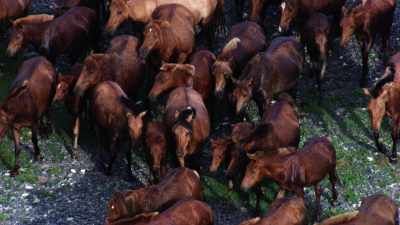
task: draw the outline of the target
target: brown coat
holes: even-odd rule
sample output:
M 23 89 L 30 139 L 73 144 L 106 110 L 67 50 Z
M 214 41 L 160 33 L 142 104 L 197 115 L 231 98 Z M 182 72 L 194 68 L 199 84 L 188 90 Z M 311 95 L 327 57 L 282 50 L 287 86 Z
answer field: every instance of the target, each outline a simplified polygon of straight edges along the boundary
M 167 150 L 168 144 L 166 134 L 166 129 L 164 124 L 160 122 L 149 122 L 147 125 L 145 139 L 146 145 L 149 149 L 152 160 L 152 169 L 154 174 L 159 178 L 165 175 L 166 169 L 166 160 Z
M 241 79 L 234 82 L 236 87 L 233 93 L 233 96 L 236 102 L 236 113 L 240 113 L 246 104 L 254 97 L 257 103 L 260 112 L 267 112 L 266 110 L 270 105 L 274 95 L 280 93 L 289 91 L 296 87 L 298 79 L 302 70 L 304 61 L 303 46 L 293 37 L 280 37 L 273 40 L 266 52 L 260 53 L 253 57 L 248 63 L 242 73 Z
M 312 75 L 316 78 L 320 95 L 322 95 L 321 82 L 324 78 L 327 67 L 327 63 L 329 52 L 329 45 L 331 33 L 331 23 L 328 17 L 321 13 L 314 13 L 309 17 L 304 25 L 301 30 L 301 36 L 302 42 L 306 47 L 310 57 L 311 61 L 311 69 Z
M 86 57 L 83 68 L 75 87 L 74 92 L 82 97 L 86 91 L 102 81 L 111 80 L 119 84 L 124 91 L 129 96 L 134 96 L 137 92 L 144 79 L 144 72 L 143 74 L 144 65 L 139 61 L 137 50 L 139 42 L 137 38 L 128 35 L 116 36 L 111 42 L 111 45 L 105 54 L 92 54 Z
M 388 159 L 392 162 L 397 162 L 397 142 L 399 137 L 400 127 L 400 105 L 398 104 L 400 100 L 400 84 L 393 82 L 387 84 L 383 87 L 381 92 L 377 98 L 371 98 L 368 104 L 368 109 L 375 142 L 378 151 L 385 153 L 385 150 L 379 140 L 379 133 L 382 121 L 385 115 L 392 119 L 392 124 L 391 122 L 392 130 L 392 139 L 393 143 L 392 148 L 392 153 Z
M 202 99 L 200 94 L 193 89 L 192 88 L 180 87 L 171 92 L 166 105 L 165 121 L 167 126 L 175 136 L 176 142 L 177 153 L 181 166 L 184 166 L 184 160 L 185 156 L 192 155 L 198 151 L 201 144 L 208 138 L 210 131 L 210 121 L 208 112 Z
M 93 10 L 86 7 L 74 7 L 66 12 L 65 14 L 53 20 L 49 25 L 43 35 L 41 47 L 49 57 L 53 59 L 58 55 L 66 53 L 76 58 L 81 56 L 82 52 L 86 49 L 92 34 L 93 27 L 96 23 L 96 12 Z
M 360 82 L 362 86 L 366 84 L 369 70 L 368 67 L 368 58 L 369 52 L 372 47 L 377 34 L 379 34 L 382 38 L 382 51 L 386 54 L 388 54 L 388 47 L 392 24 L 397 2 L 396 0 L 365 0 L 359 5 L 349 10 L 349 9 L 344 8 L 343 13 L 344 15 L 341 22 L 342 33 L 341 42 L 341 46 L 346 46 L 354 33 L 361 44 L 362 62 L 362 76 Z
M 212 87 L 211 67 L 215 59 L 214 54 L 209 51 L 205 50 L 200 50 L 191 56 L 190 64 L 165 64 L 160 68 L 160 72 L 156 76 L 155 81 L 151 90 L 150 89 L 149 97 L 153 99 L 155 98 L 165 91 L 168 91 L 177 87 L 192 87 L 198 92 L 202 95 L 203 100 L 206 101 L 210 94 Z
M 4 20 L 4 19 L 16 17 L 21 16 L 26 10 L 29 6 L 31 2 L 31 0 L 0 0 L 0 21 Z
M 154 54 L 164 62 L 169 62 L 184 63 L 193 50 L 195 43 L 195 24 L 196 26 L 194 15 L 184 6 L 176 4 L 169 4 L 158 7 L 153 13 L 151 21 L 146 26 L 144 32 L 144 40 L 139 52 L 141 59 L 146 59 L 150 53 Z
M 281 154 L 282 149 L 279 149 L 277 153 L 270 152 L 261 154 L 249 155 L 251 162 L 247 167 L 246 174 L 242 181 L 241 185 L 243 189 L 248 189 L 258 184 L 264 177 L 269 178 L 277 182 L 282 189 L 294 192 L 300 197 L 304 197 L 304 187 L 315 186 L 317 210 L 317 215 L 319 218 L 320 210 L 320 200 L 321 190 L 318 184 L 328 175 L 332 186 L 332 196 L 334 202 L 337 198 L 337 193 L 335 188 L 335 184 L 337 180 L 336 167 L 336 152 L 331 142 L 325 137 L 321 138 L 314 138 L 307 141 L 304 145 L 303 149 L 296 151 L 289 149 L 289 153 Z
M 98 143 L 104 143 L 101 135 L 105 134 L 109 144 L 107 147 L 111 155 L 106 172 L 107 175 L 110 175 L 112 171 L 112 165 L 116 158 L 119 151 L 118 142 L 123 132 L 129 129 L 129 133 L 131 140 L 129 152 L 136 138 L 135 131 L 137 127 L 137 121 L 142 119 L 142 112 L 137 110 L 127 97 L 125 93 L 118 84 L 112 81 L 106 81 L 101 83 L 100 83 L 94 88 L 91 101 L 91 107 L 93 116 L 95 121 Z M 127 154 L 128 168 L 128 172 L 131 173 L 131 154 Z
M 32 129 L 32 139 L 35 156 L 35 160 L 41 159 L 40 150 L 38 146 L 38 129 L 39 123 L 44 115 L 48 111 L 55 92 L 56 78 L 55 70 L 50 62 L 43 57 L 35 57 L 25 61 L 20 68 L 16 77 L 12 85 L 10 94 L 8 95 L 0 106 L 0 141 L 3 139 L 8 129 L 12 130 L 14 139 L 16 160 L 14 168 L 11 172 L 11 176 L 18 175 L 20 166 L 19 155 L 21 150 L 20 141 L 20 130 L 25 127 Z
M 386 83 L 391 82 L 400 83 L 400 52 L 391 57 L 388 62 L 384 73 L 381 77 L 368 92 L 374 97 L 378 97 L 380 93 L 382 88 Z
M 259 217 L 251 219 L 247 221 L 241 223 L 240 225 L 306 225 L 306 208 L 305 203 L 303 198 L 297 197 L 286 198 L 276 199 L 271 205 L 268 210 L 267 214 L 261 218 Z
M 249 137 L 244 140 L 240 143 L 243 147 L 246 152 L 263 151 L 272 151 L 284 147 L 298 147 L 300 139 L 300 124 L 298 116 L 292 104 L 288 102 L 283 100 L 279 100 L 271 106 L 270 110 L 268 110 L 265 114 L 261 124 L 258 124 Z
M 161 181 L 159 184 L 133 190 L 122 192 L 115 192 L 108 204 L 108 210 L 106 222 L 110 223 L 117 220 L 124 218 L 132 217 L 138 214 L 152 212 L 158 210 L 162 210 L 183 199 L 191 198 L 201 200 L 202 198 L 202 191 L 200 177 L 196 171 L 185 168 L 177 168 L 168 173 Z
M 279 26 L 279 31 L 287 31 L 293 19 L 305 20 L 313 13 L 321 12 L 327 15 L 333 15 L 339 19 L 341 15 L 341 7 L 345 4 L 346 0 L 321 0 L 317 1 L 311 0 L 283 0 L 281 7 L 282 11 L 281 18 Z
M 40 14 L 38 15 L 30 15 L 13 21 L 9 44 L 8 43 L 7 54 L 10 56 L 14 56 L 20 49 L 25 47 L 26 45 L 31 44 L 38 49 L 40 48 L 42 41 L 44 32 L 54 18 L 54 15 Z
M 253 56 L 265 49 L 266 45 L 266 39 L 262 28 L 257 23 L 251 22 L 243 22 L 232 26 L 230 34 L 227 40 L 228 40 L 222 51 L 218 56 L 213 66 L 212 71 L 215 81 L 215 94 L 221 97 L 225 88 L 228 79 L 232 77 L 237 77 L 241 73 L 242 69 Z
M 213 225 L 213 212 L 211 208 L 205 203 L 197 200 L 183 200 L 178 202 L 170 208 L 158 215 L 152 218 L 152 220 L 146 225 L 165 225 L 169 224 L 174 225 Z M 145 225 L 144 223 L 140 225 Z
M 130 18 L 132 21 L 139 22 L 146 24 L 152 20 L 152 15 L 155 10 L 160 7 L 165 5 L 172 4 L 179 4 L 184 6 L 193 14 L 194 18 L 196 24 L 202 23 L 204 25 L 209 23 L 216 10 L 221 10 L 223 6 L 223 1 L 213 0 L 200 0 L 196 1 L 186 0 L 134 0 L 130 1 L 118 0 L 111 0 L 110 12 L 111 14 L 106 26 L 106 30 L 110 32 L 114 32 L 118 27 L 121 23 Z
M 399 225 L 398 216 L 399 216 L 398 207 L 395 201 L 388 197 L 384 195 L 380 194 L 376 194 L 368 197 L 363 198 L 361 205 L 358 212 L 352 213 L 344 214 L 330 218 L 316 225 Z

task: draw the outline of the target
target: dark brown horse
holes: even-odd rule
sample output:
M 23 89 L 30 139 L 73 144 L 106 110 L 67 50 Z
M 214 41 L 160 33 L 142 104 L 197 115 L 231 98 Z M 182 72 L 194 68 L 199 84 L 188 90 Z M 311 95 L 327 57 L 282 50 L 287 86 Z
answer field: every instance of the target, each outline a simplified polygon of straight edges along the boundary
M 169 62 L 184 63 L 195 47 L 195 28 L 196 22 L 193 13 L 183 6 L 176 4 L 170 4 L 168 5 L 164 5 L 159 7 L 153 12 L 151 21 L 146 26 L 144 32 L 144 40 L 139 52 L 141 60 L 145 60 L 151 52 L 161 59 L 162 62 Z
M 366 86 L 367 78 L 369 72 L 368 65 L 368 57 L 377 35 L 380 35 L 382 39 L 382 51 L 387 57 L 388 53 L 388 47 L 391 30 L 392 25 L 397 2 L 396 0 L 364 0 L 361 4 L 351 9 L 343 8 L 343 12 L 344 16 L 340 24 L 342 29 L 341 45 L 345 47 L 355 33 L 361 48 L 362 58 L 362 76 L 360 80 L 361 86 Z
M 26 10 L 29 6 L 31 2 L 31 0 L 0 0 L 0 21 L 4 20 L 4 19 L 17 17 L 23 15 Z
M 191 88 L 184 87 L 180 87 L 171 92 L 167 102 L 166 108 L 165 121 L 168 128 L 175 138 L 176 144 L 177 157 L 181 166 L 185 167 L 185 157 L 195 154 L 200 150 L 200 147 L 210 134 L 210 122 L 207 109 L 200 94 Z
M 11 88 L 11 91 L 0 106 L 0 140 L 2 140 L 8 130 L 12 130 L 13 137 L 15 148 L 15 166 L 11 172 L 11 176 L 19 175 L 20 161 L 19 156 L 21 151 L 20 140 L 20 132 L 22 128 L 27 127 L 32 130 L 32 138 L 35 160 L 41 160 L 42 158 L 38 144 L 38 133 L 39 124 L 43 117 L 48 111 L 55 92 L 56 78 L 55 70 L 50 62 L 42 57 L 36 57 L 25 61 L 20 68 Z
M 144 66 L 139 59 L 137 51 L 138 45 L 139 43 L 137 38 L 127 35 L 123 35 L 114 38 L 111 42 L 111 45 L 107 51 L 107 53 L 101 54 L 91 54 L 85 58 L 83 68 L 75 87 L 74 92 L 82 97 L 88 89 L 92 88 L 97 84 L 103 81 L 111 80 L 116 82 L 129 96 L 135 96 L 142 83 L 144 78 L 144 74 L 143 72 Z
M 40 48 L 45 30 L 46 30 L 50 23 L 54 19 L 54 15 L 40 14 L 38 15 L 30 15 L 13 21 L 12 26 L 10 38 L 7 50 L 7 54 L 10 56 L 14 56 L 20 49 L 25 47 L 26 45 L 31 44 L 38 49 Z
M 106 221 L 106 224 L 125 218 L 129 218 L 139 214 L 153 212 L 157 210 L 162 210 L 183 199 L 191 198 L 201 200 L 202 198 L 202 188 L 199 174 L 194 170 L 183 168 L 178 168 L 171 171 L 161 180 L 159 184 L 127 191 L 123 192 L 115 192 L 108 204 L 108 209 Z

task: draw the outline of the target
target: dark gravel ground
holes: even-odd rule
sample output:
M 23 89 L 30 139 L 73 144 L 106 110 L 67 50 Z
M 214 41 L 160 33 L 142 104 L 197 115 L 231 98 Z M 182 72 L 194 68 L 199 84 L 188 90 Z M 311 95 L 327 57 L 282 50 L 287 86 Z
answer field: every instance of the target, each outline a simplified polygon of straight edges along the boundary
M 24 167 L 22 171 L 24 175 L 17 179 L 9 179 L 7 169 L 5 157 L 0 157 L 0 224 L 9 225 L 69 225 L 76 224 L 94 225 L 103 224 L 105 215 L 107 202 L 113 191 L 136 187 L 148 183 L 148 168 L 141 157 L 135 157 L 134 173 L 135 179 L 128 179 L 123 172 L 125 163 L 121 157 L 117 163 L 113 176 L 108 177 L 101 173 L 94 163 L 95 147 L 93 140 L 93 133 L 90 128 L 85 126 L 81 144 L 80 160 L 76 161 L 71 160 L 66 147 L 60 137 L 65 136 L 65 130 L 70 119 L 64 116 L 65 112 L 59 107 L 55 107 L 56 121 L 55 126 L 59 125 L 65 129 L 61 129 L 47 139 L 41 140 L 41 145 L 45 153 L 45 161 L 39 164 L 32 164 L 29 155 L 23 160 L 28 166 Z M 347 49 L 338 48 L 336 43 L 329 61 L 329 67 L 326 81 L 323 87 L 326 99 L 340 99 L 332 109 L 328 100 L 322 104 L 325 109 L 330 110 L 334 123 L 343 124 L 343 115 L 349 115 L 358 110 L 365 110 L 366 102 L 364 97 L 352 97 L 358 84 L 359 75 L 361 70 L 359 50 L 354 41 Z M 371 143 L 365 143 L 353 131 L 351 127 L 341 130 L 330 129 L 323 121 L 322 115 L 308 111 L 307 106 L 316 99 L 314 80 L 306 77 L 300 83 L 297 99 L 302 117 L 302 125 L 306 126 L 303 132 L 306 137 L 312 134 L 329 134 L 335 136 L 335 132 L 342 132 L 354 142 L 366 149 L 371 149 Z M 235 225 L 252 215 L 251 210 L 246 204 L 239 205 L 223 199 L 205 198 L 215 212 L 215 225 Z M 400 188 L 399 179 L 380 189 L 368 178 L 365 182 L 366 190 L 356 190 L 363 194 L 370 194 L 380 191 L 387 193 L 398 201 Z M 51 13 L 53 6 L 52 0 L 34 0 L 29 13 Z M 397 9 L 391 42 L 393 49 L 400 50 L 400 9 Z M 372 53 L 370 82 L 382 74 L 383 66 L 376 52 Z M 0 58 L 0 78 L 11 80 L 16 69 L 9 68 L 9 59 Z M 339 208 L 343 210 L 354 209 L 359 203 L 359 199 L 351 201 L 349 196 L 341 196 L 339 202 Z M 226 6 L 227 24 L 234 24 L 236 19 L 232 16 L 234 5 L 226 0 Z M 209 148 L 205 148 L 201 161 L 204 169 L 208 167 L 210 156 Z M 280 16 L 275 13 L 278 8 L 274 6 L 267 10 L 271 20 L 276 22 Z M 266 24 L 269 34 L 273 30 L 278 30 L 275 24 Z M 394 170 L 394 176 L 400 177 L 400 170 L 398 166 L 393 168 L 384 164 Z M 382 164 L 383 159 L 375 154 L 373 157 L 377 164 Z M 371 175 L 371 180 L 387 179 L 387 177 Z M 12 146 L 9 139 L 1 146 L 1 150 L 8 146 Z M 326 198 L 323 202 L 325 210 L 333 210 L 326 204 Z M 364 130 L 369 129 L 369 125 L 360 125 Z M 377 173 L 375 167 L 371 169 L 371 174 Z M 307 198 L 313 200 L 312 194 L 308 193 Z M 221 46 L 224 40 L 220 39 L 217 45 Z M 355 146 L 343 144 L 343 148 Z M 203 175 L 212 176 L 203 170 Z M 342 142 L 336 145 L 342 147 Z

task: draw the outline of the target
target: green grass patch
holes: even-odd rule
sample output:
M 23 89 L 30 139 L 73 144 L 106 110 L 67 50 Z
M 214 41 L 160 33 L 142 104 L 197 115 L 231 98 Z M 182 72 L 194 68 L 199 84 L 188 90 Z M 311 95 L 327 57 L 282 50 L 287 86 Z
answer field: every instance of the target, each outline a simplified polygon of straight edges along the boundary
M 7 214 L 3 213 L 0 212 L 0 222 L 5 222 L 9 217 Z

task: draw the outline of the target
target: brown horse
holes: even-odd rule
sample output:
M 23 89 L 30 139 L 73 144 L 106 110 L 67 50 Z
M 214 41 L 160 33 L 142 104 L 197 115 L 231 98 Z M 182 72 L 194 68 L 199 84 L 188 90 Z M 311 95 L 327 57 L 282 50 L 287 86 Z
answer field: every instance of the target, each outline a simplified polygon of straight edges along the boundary
M 204 26 L 209 24 L 214 17 L 219 16 L 223 16 L 223 0 L 199 0 L 195 1 L 187 0 L 132 0 L 128 1 L 124 0 L 112 0 L 110 8 L 110 16 L 106 26 L 106 31 L 110 32 L 114 32 L 118 27 L 121 23 L 128 19 L 145 24 L 149 23 L 152 19 L 152 15 L 155 10 L 161 6 L 172 4 L 177 4 L 185 6 L 194 16 L 195 25 L 200 23 Z
M 265 177 L 269 178 L 277 182 L 282 189 L 294 192 L 299 197 L 304 198 L 304 187 L 315 186 L 315 191 L 317 210 L 317 220 L 319 220 L 320 212 L 320 196 L 322 191 L 319 184 L 326 176 L 329 176 L 332 188 L 332 204 L 337 198 L 337 192 L 335 186 L 338 179 L 336 172 L 336 152 L 331 142 L 325 137 L 320 138 L 312 138 L 305 143 L 303 149 L 296 151 L 292 148 L 286 149 L 279 149 L 277 153 L 271 152 L 258 154 L 248 155 L 251 161 L 247 168 L 245 176 L 242 181 L 241 187 L 246 190 L 256 185 Z M 289 150 L 282 154 L 282 150 Z
M 397 103 L 400 99 L 400 84 L 393 82 L 385 85 L 377 97 L 371 96 L 367 89 L 364 89 L 364 93 L 368 96 L 372 97 L 368 104 L 368 109 L 370 117 L 371 125 L 376 146 L 378 151 L 385 153 L 386 151 L 379 139 L 379 133 L 382 121 L 385 115 L 392 119 L 392 133 L 391 135 L 393 144 L 392 147 L 392 153 L 389 158 L 390 162 L 395 163 L 397 162 L 397 144 L 399 136 L 400 128 L 400 109 Z
M 391 57 L 386 66 L 386 68 L 384 73 L 374 85 L 369 90 L 370 94 L 374 97 L 377 97 L 381 91 L 381 89 L 386 83 L 391 82 L 400 83 L 400 52 Z
M 39 49 L 42 41 L 43 35 L 50 23 L 54 19 L 54 15 L 40 14 L 38 15 L 30 15 L 16 20 L 12 22 L 12 26 L 10 38 L 7 50 L 7 54 L 10 56 L 14 56 L 19 50 L 29 44 L 33 45 L 38 49 Z
M 306 208 L 305 203 L 303 198 L 297 197 L 290 197 L 285 198 L 280 198 L 275 200 L 270 206 L 266 215 L 261 218 L 259 217 L 254 218 L 241 223 L 240 225 L 300 225 L 306 225 Z
M 331 15 L 335 16 L 338 21 L 341 15 L 341 7 L 345 4 L 346 0 L 321 0 L 317 1 L 311 0 L 283 0 L 281 7 L 282 11 L 281 18 L 279 26 L 279 32 L 285 32 L 288 30 L 291 23 L 293 19 L 298 19 L 300 23 L 303 23 L 311 14 L 319 12 L 323 13 L 327 15 Z
M 243 22 L 233 26 L 227 42 L 222 51 L 218 56 L 213 66 L 212 71 L 215 81 L 215 95 L 220 98 L 223 97 L 225 88 L 228 80 L 232 77 L 237 77 L 241 73 L 242 69 L 251 58 L 259 52 L 265 49 L 266 45 L 266 39 L 262 28 L 257 23 L 251 22 Z
M 298 79 L 303 68 L 304 58 L 304 49 L 300 42 L 293 37 L 278 37 L 272 41 L 266 52 L 260 53 L 253 57 L 248 63 L 242 73 L 241 79 L 238 81 L 234 80 L 235 88 L 233 92 L 233 97 L 236 103 L 236 112 L 238 115 L 253 97 L 258 105 L 259 112 L 266 112 L 270 105 L 274 95 L 292 90 L 296 87 Z
M 184 63 L 195 47 L 195 24 L 194 15 L 184 6 L 176 4 L 171 4 L 165 5 L 159 7 L 153 12 L 151 21 L 146 26 L 144 32 L 144 41 L 139 51 L 140 59 L 145 60 L 149 54 L 153 52 L 160 58 L 162 62 L 171 62 Z
M 147 111 L 137 111 L 124 92 L 117 83 L 110 81 L 106 81 L 97 85 L 94 90 L 91 101 L 91 108 L 95 122 L 96 129 L 96 133 L 98 140 L 98 144 L 103 143 L 103 135 L 109 139 L 107 148 L 111 154 L 106 171 L 107 176 L 111 174 L 113 162 L 114 162 L 119 151 L 118 142 L 120 139 L 123 132 L 129 128 L 129 133 L 131 140 L 131 146 L 127 153 L 128 171 L 131 175 L 131 151 L 132 145 L 137 138 L 137 134 L 136 130 L 141 129 L 141 128 L 137 121 L 142 119 L 146 112 Z
M 155 81 L 151 90 L 150 89 L 149 98 L 154 99 L 164 92 L 172 89 L 178 87 L 192 87 L 198 92 L 202 95 L 203 100 L 207 100 L 210 94 L 212 87 L 211 67 L 215 59 L 214 54 L 206 50 L 202 50 L 197 52 L 191 57 L 190 64 L 165 64 L 160 68 L 160 72 L 156 75 Z
M 191 88 L 184 87 L 180 87 L 171 92 L 166 105 L 165 121 L 167 126 L 175 136 L 177 156 L 180 164 L 183 168 L 185 165 L 185 157 L 192 155 L 198 152 L 202 143 L 206 140 L 210 132 L 210 121 L 207 109 L 200 94 Z
M 75 61 L 83 53 L 92 38 L 94 27 L 96 23 L 96 12 L 90 8 L 84 7 L 74 7 L 61 16 L 54 19 L 48 26 L 44 32 L 42 39 L 41 48 L 47 56 L 53 59 L 58 55 L 68 53 Z
M 309 18 L 301 29 L 301 39 L 304 46 L 306 47 L 310 57 L 311 62 L 310 63 L 311 71 L 312 75 L 316 78 L 320 97 L 321 99 L 322 93 L 321 83 L 324 78 L 326 72 L 328 60 L 330 39 L 332 28 L 330 20 L 327 16 L 321 13 L 313 13 Z
M 74 117 L 74 121 L 72 126 L 73 134 L 73 148 L 72 157 L 75 158 L 77 157 L 78 143 L 80 132 L 80 120 L 79 116 L 81 112 L 82 108 L 81 102 L 81 97 L 74 94 L 73 89 L 77 81 L 79 75 L 82 69 L 82 64 L 75 64 L 71 70 L 67 74 L 63 74 L 63 75 L 59 77 L 55 95 L 53 101 L 62 101 L 65 105 L 70 114 Z
M 177 168 L 169 172 L 158 184 L 123 192 L 115 192 L 109 202 L 107 212 L 106 224 L 125 218 L 129 218 L 144 213 L 153 212 L 157 210 L 162 210 L 183 199 L 191 198 L 201 200 L 202 198 L 202 188 L 199 174 L 194 170 L 183 168 Z
M 373 46 L 377 33 L 382 37 L 382 51 L 385 55 L 385 58 L 388 54 L 388 47 L 391 30 L 392 25 L 397 2 L 396 0 L 364 0 L 361 4 L 351 9 L 343 8 L 344 17 L 343 17 L 340 25 L 342 30 L 341 44 L 344 48 L 350 40 L 353 34 L 355 34 L 360 44 L 362 56 L 362 76 L 360 80 L 361 86 L 366 86 L 367 78 L 369 72 L 368 63 L 369 52 Z
M 86 57 L 82 71 L 76 84 L 73 92 L 83 97 L 86 91 L 102 81 L 111 80 L 119 84 L 124 91 L 130 96 L 135 96 L 143 81 L 144 77 L 143 68 L 144 70 L 144 65 L 140 62 L 137 51 L 139 42 L 137 38 L 128 35 L 116 36 L 111 42 L 111 45 L 105 54 L 92 54 Z
M 264 9 L 267 6 L 271 4 L 279 4 L 283 1 L 281 0 L 251 0 L 250 3 L 251 8 L 249 18 L 250 21 L 258 22 L 260 23 L 262 19 L 263 18 L 262 13 Z
M 48 111 L 55 92 L 56 78 L 55 70 L 50 62 L 43 57 L 35 57 L 25 61 L 20 68 L 11 88 L 11 91 L 0 106 L 0 142 L 4 137 L 7 131 L 11 128 L 15 147 L 15 166 L 11 172 L 11 176 L 19 175 L 20 162 L 19 157 L 21 149 L 20 142 L 20 132 L 22 128 L 27 127 L 32 130 L 32 139 L 34 151 L 34 156 L 35 160 L 41 160 L 42 158 L 38 144 L 38 129 L 40 121 Z
M 315 225 L 399 225 L 399 215 L 398 206 L 394 200 L 384 195 L 380 194 L 374 194 L 376 195 L 369 196 L 362 199 L 361 205 L 358 211 L 343 214 L 327 219 L 320 223 Z
M 4 20 L 4 19 L 17 17 L 23 15 L 26 10 L 29 6 L 31 2 L 31 0 L 0 0 L 0 21 Z
M 152 164 L 151 162 L 153 172 L 158 179 L 164 176 L 166 172 L 166 160 L 167 150 L 168 144 L 166 134 L 166 128 L 164 124 L 160 122 L 150 122 L 147 124 L 145 137 L 146 145 L 149 149 L 150 154 L 152 159 Z

